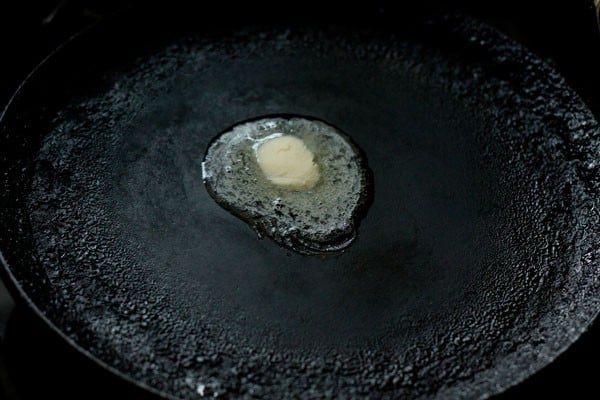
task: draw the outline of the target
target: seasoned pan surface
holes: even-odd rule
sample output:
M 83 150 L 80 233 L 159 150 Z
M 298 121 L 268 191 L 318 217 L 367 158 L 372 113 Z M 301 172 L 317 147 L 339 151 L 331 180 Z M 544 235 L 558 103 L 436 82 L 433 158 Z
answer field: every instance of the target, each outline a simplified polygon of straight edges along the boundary
M 6 278 L 59 332 L 103 364 L 166 397 L 188 398 L 201 396 L 322 397 L 478 397 L 500 392 L 548 363 L 578 337 L 597 314 L 600 304 L 598 177 L 600 145 L 598 124 L 586 107 L 553 69 L 498 33 L 470 19 L 452 15 L 404 30 L 396 26 L 290 25 L 244 27 L 164 36 L 149 27 L 129 36 L 108 23 L 73 40 L 39 67 L 18 92 L 0 122 L 1 175 L 0 246 L 6 267 Z M 304 256 L 282 248 L 268 239 L 260 239 L 248 226 L 215 203 L 202 184 L 201 163 L 209 142 L 220 132 L 241 121 L 281 113 L 321 119 L 345 131 L 362 150 L 373 173 L 373 199 L 354 244 L 345 251 L 325 256 Z

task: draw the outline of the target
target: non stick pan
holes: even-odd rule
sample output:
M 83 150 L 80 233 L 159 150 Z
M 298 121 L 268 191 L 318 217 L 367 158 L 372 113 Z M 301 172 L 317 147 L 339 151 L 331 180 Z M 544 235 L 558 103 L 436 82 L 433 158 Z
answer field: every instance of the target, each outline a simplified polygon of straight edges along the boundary
M 151 19 L 133 28 L 116 20 L 93 28 L 60 48 L 30 75 L 4 111 L 0 124 L 1 245 L 5 279 L 12 291 L 70 343 L 103 366 L 163 397 L 357 398 L 486 398 L 520 381 L 553 360 L 587 328 L 600 309 L 600 223 L 599 208 L 600 127 L 587 108 L 556 71 L 517 44 L 479 22 L 459 15 L 406 19 L 374 12 L 302 23 L 275 18 L 188 18 L 172 29 Z M 345 131 L 363 151 L 373 174 L 373 199 L 354 244 L 342 252 L 318 256 L 300 255 L 258 236 L 247 225 L 214 202 L 202 183 L 201 165 L 208 143 L 221 131 L 241 121 L 273 114 L 295 114 L 323 120 Z

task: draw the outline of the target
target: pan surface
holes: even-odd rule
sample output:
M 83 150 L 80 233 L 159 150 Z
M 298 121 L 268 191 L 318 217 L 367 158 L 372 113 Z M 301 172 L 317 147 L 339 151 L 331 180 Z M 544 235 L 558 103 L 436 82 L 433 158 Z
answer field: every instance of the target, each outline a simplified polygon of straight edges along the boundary
M 600 309 L 599 129 L 588 109 L 552 68 L 498 33 L 467 18 L 452 15 L 403 31 L 393 24 L 375 27 L 337 25 L 249 27 L 162 36 L 150 27 L 125 36 L 118 25 L 100 27 L 68 43 L 31 75 L 7 108 L 0 123 L 1 203 L 0 245 L 8 279 L 15 290 L 78 347 L 117 372 L 168 397 L 257 396 L 267 398 L 329 397 L 344 398 L 486 397 L 517 383 L 555 358 L 585 330 Z M 292 114 L 321 119 L 345 131 L 365 153 L 374 178 L 374 200 L 358 231 L 357 241 L 345 251 L 327 256 L 302 256 L 258 237 L 246 224 L 215 204 L 202 183 L 201 163 L 208 144 L 221 131 L 241 121 L 272 114 Z

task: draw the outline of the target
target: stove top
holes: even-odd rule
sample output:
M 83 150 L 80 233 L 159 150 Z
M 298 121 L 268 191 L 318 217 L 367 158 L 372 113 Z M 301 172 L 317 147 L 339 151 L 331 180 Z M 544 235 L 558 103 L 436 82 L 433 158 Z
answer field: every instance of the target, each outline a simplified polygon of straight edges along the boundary
M 0 282 L 0 399 L 17 400 L 48 398 L 72 399 L 91 398 L 147 398 L 142 390 L 113 375 L 73 349 L 23 305 L 16 305 L 4 287 Z M 596 115 L 600 117 L 600 72 L 600 38 L 590 0 L 569 2 L 556 6 L 540 1 L 539 6 L 525 9 L 514 0 L 490 7 L 489 2 L 457 1 L 458 6 L 483 19 L 520 41 L 553 64 L 586 101 Z M 44 6 L 33 6 L 24 2 L 0 5 L 0 46 L 3 50 L 5 62 L 0 69 L 0 104 L 4 104 L 30 70 L 47 54 L 60 43 L 84 27 L 106 17 L 119 9 L 140 6 L 131 1 L 85 1 L 73 2 L 61 1 L 44 2 Z M 503 399 L 524 398 L 565 393 L 575 398 L 595 397 L 589 394 L 598 391 L 596 380 L 600 355 L 600 321 L 596 321 L 589 331 L 574 345 L 549 366 L 499 397 Z

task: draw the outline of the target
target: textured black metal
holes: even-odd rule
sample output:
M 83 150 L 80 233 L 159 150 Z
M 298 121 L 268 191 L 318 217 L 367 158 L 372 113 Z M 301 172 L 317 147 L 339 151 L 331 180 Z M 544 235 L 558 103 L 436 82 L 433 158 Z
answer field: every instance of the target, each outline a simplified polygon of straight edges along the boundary
M 585 106 L 554 70 L 516 44 L 477 22 L 456 16 L 438 19 L 403 32 L 395 25 L 372 28 L 335 26 L 253 28 L 160 38 L 149 29 L 127 37 L 107 26 L 75 40 L 45 63 L 20 90 L 0 122 L 1 245 L 8 280 L 68 339 L 114 370 L 167 396 L 185 398 L 213 395 L 274 398 L 321 397 L 349 398 L 486 397 L 518 382 L 552 360 L 585 330 L 600 308 L 599 126 Z M 243 223 L 215 204 L 202 185 L 200 164 L 208 143 L 217 133 L 241 120 L 276 113 L 312 115 L 340 127 L 364 150 L 373 171 L 376 189 L 371 209 L 361 225 L 357 241 L 344 253 L 314 258 L 291 253 L 256 235 Z

